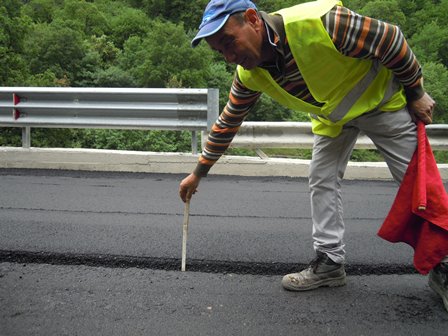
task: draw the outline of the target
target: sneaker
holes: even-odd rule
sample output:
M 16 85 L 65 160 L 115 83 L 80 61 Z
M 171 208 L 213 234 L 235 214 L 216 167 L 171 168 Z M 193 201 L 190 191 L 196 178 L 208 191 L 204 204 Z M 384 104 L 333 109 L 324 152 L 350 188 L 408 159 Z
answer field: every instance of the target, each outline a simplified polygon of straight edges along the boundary
M 346 285 L 346 275 L 344 265 L 335 263 L 325 254 L 321 252 L 317 252 L 316 258 L 312 260 L 308 267 L 300 272 L 285 275 L 282 280 L 282 285 L 285 289 L 295 291 L 303 291 L 315 289 L 319 287 L 334 287 Z
M 448 311 L 448 263 L 439 263 L 434 269 L 430 271 L 428 284 L 433 291 L 440 295 L 443 300 L 444 305 L 446 310 Z

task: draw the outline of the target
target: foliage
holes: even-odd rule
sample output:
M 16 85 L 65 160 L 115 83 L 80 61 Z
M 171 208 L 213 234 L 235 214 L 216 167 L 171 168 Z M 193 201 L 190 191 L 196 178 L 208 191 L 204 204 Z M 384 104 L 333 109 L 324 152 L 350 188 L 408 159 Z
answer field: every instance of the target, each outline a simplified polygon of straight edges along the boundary
M 437 103 L 434 113 L 434 123 L 443 123 L 448 124 L 448 97 L 446 91 L 448 87 L 448 70 L 446 66 L 442 64 L 438 63 L 431 62 L 424 64 L 423 70 L 427 75 L 424 85 L 426 90 L 429 91 Z
M 42 129 L 36 128 L 32 128 L 31 146 L 36 147 L 72 147 L 73 141 L 72 132 L 73 134 L 74 130 L 66 129 L 56 129 L 46 128 Z M 0 128 L 0 146 L 21 146 L 22 139 L 22 132 L 20 128 Z
M 129 38 L 124 45 L 124 50 L 118 61 L 121 66 L 127 69 L 137 81 L 137 86 L 148 87 L 165 87 L 167 82 L 171 79 L 174 73 L 178 80 L 182 82 L 184 87 L 207 87 L 206 79 L 209 62 L 211 63 L 212 55 L 211 51 L 204 46 L 193 49 L 190 46 L 190 42 L 182 26 L 169 22 L 163 22 L 155 19 L 151 24 L 148 34 L 143 38 L 134 36 Z
M 247 120 L 254 121 L 282 121 L 291 119 L 292 111 L 284 107 L 266 95 L 262 95 L 254 107 L 248 115 Z
M 228 72 L 224 63 L 220 62 L 212 62 L 209 64 L 209 68 L 207 82 L 207 87 L 211 88 L 215 88 L 219 89 L 219 93 L 220 97 L 219 100 L 220 110 L 222 110 L 226 104 L 228 99 L 229 93 L 229 88 L 231 87 L 233 78 L 233 74 Z
M 275 0 L 277 1 L 269 0 L 256 0 L 252 2 L 254 2 L 258 8 L 259 9 L 269 13 L 273 12 L 280 9 L 289 7 L 302 3 L 307 2 L 307 0 Z
M 16 0 L 5 0 L 0 3 L 0 85 L 16 85 L 23 81 L 28 74 L 26 61 L 22 55 L 23 49 L 23 41 L 28 31 L 29 21 L 26 17 L 21 17 L 20 12 L 20 1 Z
M 16 147 L 21 146 L 21 129 L 17 128 L 12 128 L 0 127 L 0 146 L 11 146 Z
M 414 52 L 419 55 L 419 59 L 423 64 L 431 62 L 439 63 L 442 65 L 448 66 L 448 29 L 445 24 L 441 24 L 435 21 L 431 21 L 423 26 L 420 30 L 413 35 L 409 42 L 412 46 Z
M 406 25 L 402 28 L 408 38 L 410 38 L 422 29 L 422 27 L 431 22 L 435 22 L 442 26 L 448 21 L 448 0 L 416 0 L 412 1 L 406 0 L 399 0 L 400 6 L 407 18 Z
M 111 18 L 110 22 L 111 30 L 111 38 L 114 44 L 119 47 L 122 47 L 125 42 L 132 36 L 145 36 L 149 30 L 150 23 L 150 19 L 145 15 L 145 13 L 139 10 L 131 8 L 124 8 L 121 12 Z
M 76 29 L 76 26 L 60 19 L 56 19 L 50 23 L 35 23 L 26 38 L 24 56 L 29 65 L 30 69 L 33 74 L 42 73 L 48 70 L 52 71 L 59 79 L 67 78 L 67 86 L 78 76 L 81 69 L 81 63 L 86 51 L 85 45 L 82 32 Z
M 74 138 L 75 146 L 73 147 L 122 150 L 138 150 L 160 152 L 187 152 L 191 150 L 191 136 L 190 132 L 184 131 L 153 131 L 107 130 L 89 129 L 82 132 L 77 131 Z
M 56 4 L 56 0 L 35 0 L 27 3 L 22 7 L 22 14 L 29 17 L 33 22 L 40 23 L 50 23 L 54 18 L 54 13 L 55 9 L 60 8 Z
M 360 14 L 376 18 L 377 19 L 400 26 L 404 26 L 406 22 L 406 16 L 402 11 L 397 0 L 375 0 L 368 2 L 358 11 Z
M 136 8 L 142 9 L 149 17 L 163 19 L 178 23 L 182 22 L 187 30 L 196 29 L 201 21 L 202 12 L 209 0 L 184 1 L 186 0 L 128 0 L 129 4 Z

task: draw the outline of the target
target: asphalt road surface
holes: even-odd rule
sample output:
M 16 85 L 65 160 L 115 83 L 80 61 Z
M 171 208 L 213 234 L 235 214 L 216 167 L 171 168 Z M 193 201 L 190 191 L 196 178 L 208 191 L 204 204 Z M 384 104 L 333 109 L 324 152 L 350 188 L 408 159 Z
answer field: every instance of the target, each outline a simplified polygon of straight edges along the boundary
M 297 270 L 307 264 L 313 257 L 307 180 L 303 179 L 263 177 L 256 178 L 211 176 L 203 180 L 191 203 L 189 235 L 187 254 L 187 272 L 180 272 L 183 206 L 178 197 L 178 184 L 183 176 L 166 174 L 105 173 L 38 170 L 0 170 L 0 335 L 332 335 L 448 335 L 448 315 L 439 298 L 427 287 L 427 278 L 416 273 L 412 266 L 412 249 L 404 244 L 392 244 L 380 239 L 376 234 L 398 189 L 392 181 L 345 181 L 344 188 L 348 285 L 340 288 L 325 288 L 303 293 L 285 292 L 280 285 L 282 274 Z

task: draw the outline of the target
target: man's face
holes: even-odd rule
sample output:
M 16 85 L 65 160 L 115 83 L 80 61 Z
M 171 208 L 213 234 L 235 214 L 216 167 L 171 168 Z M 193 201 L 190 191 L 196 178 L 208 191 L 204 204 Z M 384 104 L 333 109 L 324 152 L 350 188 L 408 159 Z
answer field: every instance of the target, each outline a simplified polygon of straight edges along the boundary
M 262 27 L 262 22 L 255 10 L 247 10 L 244 14 L 244 23 L 239 19 L 232 16 L 228 20 L 224 27 L 215 34 L 205 39 L 212 49 L 217 51 L 223 55 L 228 63 L 232 63 L 240 65 L 244 68 L 249 70 L 259 65 L 262 61 L 262 43 L 263 39 L 261 27 Z

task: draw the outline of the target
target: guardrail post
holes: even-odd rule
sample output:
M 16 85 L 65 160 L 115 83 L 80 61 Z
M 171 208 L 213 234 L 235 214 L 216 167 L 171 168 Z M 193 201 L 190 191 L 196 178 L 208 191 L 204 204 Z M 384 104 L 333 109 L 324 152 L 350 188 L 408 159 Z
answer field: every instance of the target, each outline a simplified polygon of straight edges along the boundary
M 30 148 L 31 146 L 31 127 L 27 126 L 22 128 L 22 147 L 25 148 Z
M 204 131 L 201 131 L 201 153 L 204 148 L 206 144 L 208 136 L 208 132 Z
M 207 111 L 207 131 L 201 131 L 201 152 L 205 146 L 207 139 L 209 131 L 210 132 L 213 125 L 218 118 L 219 114 L 219 89 L 208 89 L 207 98 L 207 106 L 208 104 Z
M 217 119 L 219 114 L 219 90 L 217 89 L 208 89 L 208 94 L 207 103 L 208 107 L 207 118 L 207 131 L 210 131 L 214 123 Z
M 194 154 L 194 155 L 198 153 L 197 148 L 198 143 L 197 138 L 197 133 L 196 131 L 192 131 L 192 137 L 191 144 L 192 150 L 192 154 Z

